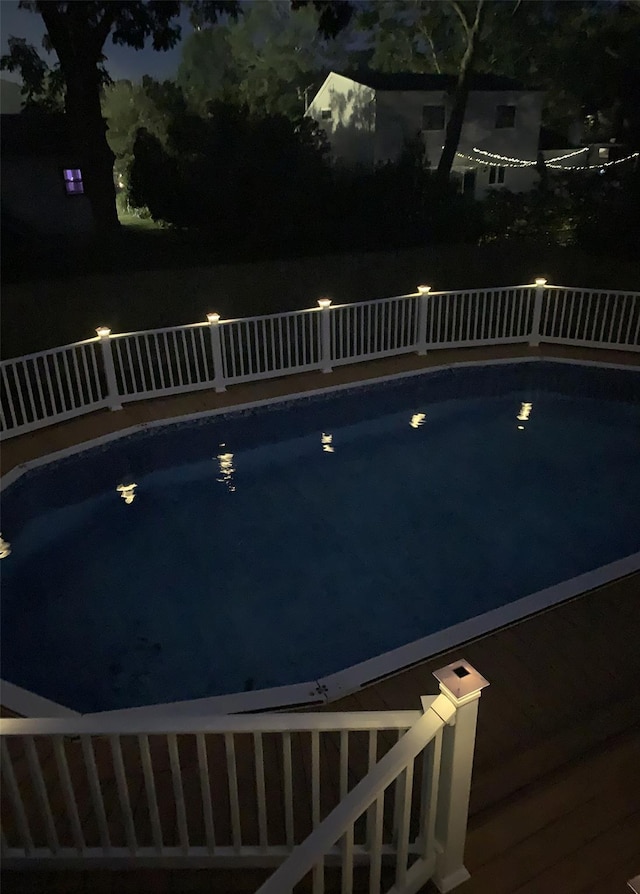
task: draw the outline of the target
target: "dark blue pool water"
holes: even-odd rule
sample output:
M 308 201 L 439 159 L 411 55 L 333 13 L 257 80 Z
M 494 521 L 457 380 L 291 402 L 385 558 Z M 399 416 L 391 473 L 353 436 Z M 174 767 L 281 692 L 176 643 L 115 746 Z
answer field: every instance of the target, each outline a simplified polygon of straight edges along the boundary
M 638 373 L 539 363 L 452 370 L 143 432 L 31 471 L 3 493 L 3 536 L 12 543 L 12 554 L 3 561 L 2 666 L 4 678 L 83 712 L 205 696 L 315 679 L 634 552 L 640 550 L 640 392 Z M 115 488 L 136 482 L 134 501 L 127 505 Z

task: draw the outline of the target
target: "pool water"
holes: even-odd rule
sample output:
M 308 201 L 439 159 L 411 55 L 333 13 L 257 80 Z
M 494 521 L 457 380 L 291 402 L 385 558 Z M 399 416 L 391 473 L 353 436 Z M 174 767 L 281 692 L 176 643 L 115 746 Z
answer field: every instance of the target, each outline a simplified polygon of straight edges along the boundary
M 3 561 L 2 663 L 5 679 L 84 712 L 216 695 L 316 679 L 640 550 L 640 404 L 636 401 L 638 374 L 537 363 L 472 369 L 424 376 L 142 432 L 28 472 L 4 493 L 3 536 L 12 543 L 12 555 Z M 126 502 L 116 487 L 136 483 L 133 502 Z

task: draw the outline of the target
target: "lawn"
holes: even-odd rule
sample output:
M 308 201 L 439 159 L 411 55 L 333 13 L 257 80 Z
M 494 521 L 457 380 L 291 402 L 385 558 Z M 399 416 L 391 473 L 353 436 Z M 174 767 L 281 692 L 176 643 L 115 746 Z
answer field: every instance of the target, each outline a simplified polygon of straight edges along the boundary
M 8 358 L 92 337 L 97 325 L 109 325 L 115 333 L 203 321 L 207 311 L 217 311 L 225 318 L 271 313 L 315 306 L 317 297 L 329 296 L 338 304 L 413 292 L 418 283 L 426 283 L 437 289 L 501 286 L 531 282 L 537 276 L 546 276 L 552 284 L 631 290 L 640 289 L 640 263 L 589 255 L 576 250 L 508 244 L 435 246 L 383 253 L 342 254 L 242 263 L 212 263 L 212 248 L 187 236 L 138 222 L 132 227 L 127 226 L 117 245 L 104 253 L 104 272 L 96 272 L 96 256 L 87 257 L 86 272 L 4 282 L 2 297 L 2 356 Z

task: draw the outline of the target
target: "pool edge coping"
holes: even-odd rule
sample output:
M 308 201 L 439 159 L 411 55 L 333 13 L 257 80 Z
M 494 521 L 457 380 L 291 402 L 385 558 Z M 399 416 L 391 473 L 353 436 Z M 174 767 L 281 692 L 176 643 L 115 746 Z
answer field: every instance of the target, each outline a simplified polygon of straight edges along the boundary
M 170 712 L 173 716 L 201 716 L 205 714 L 253 713 L 325 705 L 425 661 L 432 657 L 516 623 L 634 573 L 640 572 L 640 551 L 509 603 L 316 680 L 253 691 L 82 714 L 68 707 L 0 678 L 0 705 L 11 711 L 28 717 L 37 706 L 46 712 L 37 716 L 74 716 L 138 718 Z M 463 361 L 392 374 L 274 397 L 137 424 L 19 464 L 0 477 L 0 494 L 27 472 L 39 467 L 146 430 L 322 395 L 458 368 L 481 366 L 497 366 L 518 363 L 553 363 L 623 370 L 635 369 L 634 365 L 571 358 L 536 356 Z

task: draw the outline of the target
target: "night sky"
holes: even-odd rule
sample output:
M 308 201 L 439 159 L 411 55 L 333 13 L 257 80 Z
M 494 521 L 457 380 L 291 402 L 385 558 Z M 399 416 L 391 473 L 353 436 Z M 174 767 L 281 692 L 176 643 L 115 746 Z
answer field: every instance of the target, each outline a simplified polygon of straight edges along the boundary
M 138 81 L 145 73 L 161 80 L 174 77 L 180 60 L 180 44 L 166 52 L 156 52 L 149 46 L 139 52 L 131 48 L 114 45 L 109 38 L 105 46 L 105 53 L 107 57 L 107 69 L 114 80 L 125 78 Z M 17 0 L 0 0 L 0 26 L 1 42 L 0 53 L 5 54 L 8 50 L 7 40 L 10 36 L 21 37 L 36 46 L 48 63 L 53 66 L 57 60 L 54 53 L 48 55 L 41 48 L 41 42 L 45 29 L 40 16 L 31 12 L 19 9 Z M 191 31 L 187 11 L 183 10 L 180 19 L 184 35 Z M 19 81 L 19 75 L 2 71 L 1 77 Z

